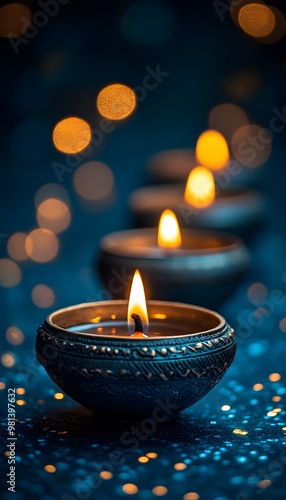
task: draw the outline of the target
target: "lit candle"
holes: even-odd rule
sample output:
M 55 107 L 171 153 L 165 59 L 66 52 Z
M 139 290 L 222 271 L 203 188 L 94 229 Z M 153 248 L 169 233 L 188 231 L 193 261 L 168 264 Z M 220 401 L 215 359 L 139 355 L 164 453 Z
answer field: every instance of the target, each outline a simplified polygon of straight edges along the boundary
M 190 172 L 186 185 L 179 184 L 171 185 L 158 185 L 142 188 L 133 192 L 130 198 L 130 207 L 135 217 L 137 224 L 141 227 L 151 227 L 156 225 L 163 210 L 167 207 L 174 211 L 182 227 L 191 227 L 222 230 L 228 231 L 243 236 L 251 236 L 263 220 L 265 205 L 262 195 L 258 192 L 249 188 L 235 187 L 217 190 L 212 172 L 204 166 L 198 166 Z
M 180 411 L 195 403 L 217 384 L 230 365 L 235 355 L 235 343 L 233 331 L 222 317 L 214 311 L 180 303 L 157 301 L 146 301 L 140 274 L 137 270 L 134 277 L 129 303 L 125 300 L 114 300 L 76 305 L 52 313 L 38 330 L 36 346 L 37 358 L 43 365 L 50 376 L 63 391 L 85 407 L 95 411 L 96 415 L 111 419 L 135 419 L 149 416 L 159 423 L 176 417 Z
M 222 302 L 233 291 L 248 268 L 249 260 L 248 252 L 243 242 L 235 236 L 224 233 L 183 228 L 180 230 L 175 214 L 170 210 L 165 210 L 160 219 L 159 229 L 149 228 L 130 230 L 109 234 L 101 240 L 97 269 L 104 284 L 113 298 L 126 298 L 126 289 L 120 280 L 122 274 L 130 280 L 136 268 L 139 267 L 144 273 L 145 282 L 149 297 L 155 299 L 159 297 L 165 300 L 176 300 L 208 306 Z

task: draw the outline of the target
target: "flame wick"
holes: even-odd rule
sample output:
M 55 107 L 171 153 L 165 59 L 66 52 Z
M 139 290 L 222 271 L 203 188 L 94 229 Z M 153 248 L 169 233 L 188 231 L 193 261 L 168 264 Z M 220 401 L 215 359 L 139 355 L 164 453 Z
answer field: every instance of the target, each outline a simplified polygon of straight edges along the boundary
M 131 317 L 134 321 L 135 325 L 135 331 L 134 333 L 138 332 L 143 333 L 143 325 L 141 317 L 137 314 L 133 313 L 131 316 Z

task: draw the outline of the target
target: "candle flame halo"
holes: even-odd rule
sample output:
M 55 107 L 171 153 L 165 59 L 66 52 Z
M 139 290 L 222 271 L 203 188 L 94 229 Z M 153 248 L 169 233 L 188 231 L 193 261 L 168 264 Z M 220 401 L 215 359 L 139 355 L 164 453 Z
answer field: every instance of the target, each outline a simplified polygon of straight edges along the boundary
M 141 276 L 139 270 L 137 269 L 134 274 L 132 282 L 131 288 L 128 305 L 127 321 L 128 323 L 128 330 L 130 334 L 134 334 L 134 322 L 130 315 L 135 314 L 140 315 L 143 325 L 143 329 L 145 334 L 148 332 L 149 324 L 148 314 L 145 293 L 143 284 Z
M 165 248 L 177 248 L 181 246 L 182 242 L 181 234 L 179 225 L 176 217 L 174 213 L 170 210 L 166 209 L 162 214 L 160 218 L 158 230 L 158 246 Z
M 201 166 L 196 166 L 190 173 L 187 181 L 184 198 L 186 202 L 190 205 L 200 209 L 205 208 L 212 204 L 215 198 L 215 185 L 214 178 L 212 172 L 208 168 Z

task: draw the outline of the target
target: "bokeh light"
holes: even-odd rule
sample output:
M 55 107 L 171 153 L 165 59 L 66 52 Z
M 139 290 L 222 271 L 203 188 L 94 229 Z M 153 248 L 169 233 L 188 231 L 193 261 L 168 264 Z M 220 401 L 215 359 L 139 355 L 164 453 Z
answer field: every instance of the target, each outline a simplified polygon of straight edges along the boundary
M 60 392 L 56 392 L 54 395 L 54 397 L 56 400 L 60 400 L 64 399 L 64 394 Z
M 126 494 L 133 495 L 137 493 L 138 492 L 138 488 L 135 484 L 131 483 L 127 483 L 122 486 L 122 491 Z
M 31 25 L 32 16 L 30 9 L 26 6 L 22 4 L 18 3 L 10 3 L 0 8 L 0 37 L 5 38 L 15 38 L 23 34 L 28 30 Z
M 19 399 L 20 400 L 16 400 L 16 404 L 19 406 L 23 406 L 27 403 L 26 402 L 25 400 Z
M 12 235 L 9 239 L 7 245 L 7 251 L 10 257 L 18 261 L 23 261 L 27 259 L 28 257 L 25 247 L 25 243 L 27 235 L 26 234 L 21 232 L 17 232 Z
M 39 188 L 35 195 L 34 202 L 37 210 L 41 204 L 48 199 L 53 198 L 60 200 L 69 206 L 70 204 L 70 199 L 69 195 L 67 191 L 64 187 L 57 183 L 48 183 Z
M 77 168 L 73 177 L 73 182 L 76 192 L 83 198 L 90 201 L 99 201 L 107 197 L 112 193 L 114 182 L 114 176 L 111 170 L 108 166 L 100 162 L 92 161 L 84 164 Z
M 14 261 L 7 258 L 2 258 L 4 259 L 0 259 L 0 286 L 7 288 L 9 288 L 18 285 L 21 280 L 21 271 L 17 263 L 14 262 Z
M 23 388 L 17 388 L 16 390 L 16 394 L 20 395 L 24 395 L 26 392 L 27 391 Z
M 225 78 L 222 85 L 225 92 L 231 97 L 235 99 L 248 99 L 254 95 L 259 89 L 262 83 L 262 77 L 260 73 L 256 69 L 250 68 L 240 70 L 233 73 Z
M 53 473 L 56 472 L 56 467 L 53 465 L 47 464 L 49 465 L 45 465 L 44 468 L 44 470 L 49 473 Z
M 253 385 L 253 390 L 257 392 L 263 389 L 264 385 L 263 387 L 263 384 L 259 383 L 257 383 Z
M 20 345 L 23 343 L 24 339 L 24 335 L 22 331 L 16 326 L 12 325 L 14 326 L 9 327 L 6 332 L 6 339 L 10 344 L 15 345 Z
M 156 486 L 152 489 L 152 493 L 156 496 L 163 496 L 167 494 L 168 493 L 168 489 L 164 486 L 158 485 L 160 486 Z
M 238 161 L 244 165 L 252 168 L 259 167 L 269 159 L 272 149 L 272 140 L 269 133 L 271 131 L 260 126 L 251 124 L 252 125 L 245 125 L 239 128 L 233 135 L 231 141 L 231 145 L 233 154 Z
M 281 379 L 281 375 L 279 373 L 275 372 L 273 374 L 272 372 L 269 376 L 269 380 L 272 382 L 276 382 L 280 380 Z
M 220 132 L 211 129 L 207 130 L 200 135 L 197 141 L 196 148 L 196 156 L 199 163 L 205 166 L 214 170 L 219 170 L 223 168 L 228 163 L 229 159 L 229 154 L 227 142 Z
M 187 465 L 184 463 L 179 462 L 179 463 L 174 464 L 174 469 L 179 471 L 184 470 L 187 468 Z
M 209 115 L 209 125 L 210 129 L 214 129 L 218 131 L 225 137 L 227 141 L 230 141 L 232 136 L 237 129 L 244 125 L 249 124 L 248 118 L 245 112 L 238 106 L 234 104 L 228 103 L 224 103 L 214 107 L 211 111 Z
M 283 13 L 277 8 L 273 6 L 270 7 L 272 12 L 275 17 L 275 26 L 273 30 L 266 36 L 262 38 L 261 38 L 256 39 L 265 44 L 272 44 L 277 42 L 283 38 L 285 36 L 286 32 L 286 19 Z
M 99 475 L 101 479 L 105 480 L 109 480 L 113 478 L 113 474 L 109 471 L 101 471 Z
M 205 208 L 211 204 L 212 204 L 215 198 L 215 185 L 214 178 L 211 171 L 205 167 L 199 166 L 192 170 L 188 177 L 184 197 L 186 202 L 192 206 L 201 209 Z
M 52 289 L 46 285 L 40 284 L 34 287 L 31 294 L 32 301 L 37 307 L 44 308 L 48 308 L 52 306 L 55 300 L 55 295 Z
M 84 150 L 89 144 L 91 140 L 91 129 L 88 123 L 84 120 L 80 118 L 76 117 L 69 117 L 59 121 L 54 128 L 52 136 L 54 145 L 59 151 L 68 154 L 75 154 L 80 152 Z
M 58 240 L 54 233 L 47 229 L 35 229 L 31 231 L 27 237 L 26 242 L 25 248 L 27 253 L 30 258 L 36 262 L 41 263 L 48 262 L 55 258 L 57 254 L 59 249 L 59 245 Z
M 113 84 L 107 86 L 100 91 L 97 98 L 97 107 L 100 114 L 106 118 L 113 120 L 120 120 L 125 118 L 131 114 L 134 110 L 136 105 L 136 97 L 134 91 L 129 87 L 125 85 L 121 84 Z
M 9 352 L 6 352 L 2 354 L 1 358 L 1 362 L 4 367 L 8 368 L 12 368 L 15 364 L 15 358 L 13 354 Z
M 37 211 L 37 220 L 40 227 L 48 229 L 55 233 L 59 233 L 65 230 L 69 226 L 71 219 L 70 211 L 68 206 L 62 201 L 55 198 L 49 198 L 41 203 Z
M 122 18 L 121 27 L 123 35 L 131 42 L 141 46 L 159 46 L 165 43 L 169 39 L 173 29 L 173 17 L 167 6 L 156 2 L 151 2 L 139 1 L 134 3 L 127 9 Z
M 247 294 L 248 300 L 256 305 L 258 304 L 256 303 L 261 304 L 266 299 L 268 294 L 268 290 L 266 286 L 262 283 L 258 282 L 257 283 L 253 283 L 248 289 Z
M 190 492 L 186 493 L 183 497 L 183 500 L 199 500 L 200 498 L 199 494 L 195 492 Z
M 275 26 L 275 16 L 271 9 L 267 6 L 262 4 L 256 3 L 252 3 L 244 5 L 240 9 L 238 15 L 238 22 L 242 30 L 248 34 L 254 37 L 263 37 L 269 35 L 273 30 Z

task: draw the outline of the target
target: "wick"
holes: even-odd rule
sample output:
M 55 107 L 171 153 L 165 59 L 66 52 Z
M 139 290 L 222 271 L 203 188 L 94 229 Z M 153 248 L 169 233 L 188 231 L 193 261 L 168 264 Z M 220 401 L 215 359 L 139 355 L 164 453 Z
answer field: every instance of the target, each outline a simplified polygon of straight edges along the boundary
M 131 317 L 134 321 L 135 325 L 135 329 L 134 333 L 143 333 L 143 324 L 141 318 L 138 314 L 133 313 L 131 316 Z

